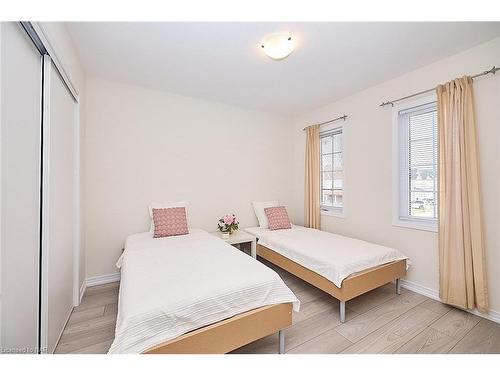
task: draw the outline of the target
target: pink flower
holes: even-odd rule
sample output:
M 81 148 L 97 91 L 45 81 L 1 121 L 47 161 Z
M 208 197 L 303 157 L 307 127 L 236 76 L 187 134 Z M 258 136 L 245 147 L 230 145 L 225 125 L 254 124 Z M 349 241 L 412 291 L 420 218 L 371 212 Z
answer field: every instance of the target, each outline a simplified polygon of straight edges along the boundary
M 229 225 L 233 223 L 234 217 L 231 215 L 225 215 L 223 218 L 224 224 Z

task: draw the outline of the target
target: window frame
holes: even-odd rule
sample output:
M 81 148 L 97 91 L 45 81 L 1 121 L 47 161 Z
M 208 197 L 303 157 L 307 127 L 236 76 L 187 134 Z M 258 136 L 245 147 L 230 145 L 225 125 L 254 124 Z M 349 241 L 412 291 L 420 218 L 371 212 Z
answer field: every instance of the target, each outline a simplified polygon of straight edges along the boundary
M 392 159 L 392 168 L 393 202 L 392 206 L 393 225 L 396 226 L 414 229 L 434 232 L 438 232 L 438 220 L 433 218 L 401 217 L 402 194 L 405 194 L 405 199 L 408 195 L 409 191 L 404 192 L 401 185 L 400 164 L 400 135 L 401 131 L 399 119 L 399 112 L 410 110 L 413 108 L 437 102 L 437 98 L 435 93 L 420 98 L 405 102 L 401 104 L 394 105 L 392 111 L 392 142 L 393 146 Z M 440 193 L 437 184 L 437 172 L 436 174 L 436 195 Z M 438 168 L 437 164 L 436 173 Z
M 330 216 L 344 218 L 345 216 L 345 167 L 344 158 L 345 154 L 344 141 L 344 126 L 336 124 L 328 124 L 320 126 L 320 145 L 319 149 L 320 167 L 319 200 L 320 198 L 320 214 L 324 216 Z M 321 138 L 325 136 L 334 134 L 338 134 L 338 133 L 342 134 L 342 149 L 341 153 L 342 157 L 342 172 L 343 176 L 342 181 L 342 207 L 327 206 L 321 205 L 322 201 L 323 181 L 322 176 L 323 172 L 322 165 L 322 157 L 323 155 L 321 151 Z M 332 145 L 332 153 L 334 153 L 333 150 L 333 142 Z M 333 179 L 332 181 L 332 191 L 333 189 Z

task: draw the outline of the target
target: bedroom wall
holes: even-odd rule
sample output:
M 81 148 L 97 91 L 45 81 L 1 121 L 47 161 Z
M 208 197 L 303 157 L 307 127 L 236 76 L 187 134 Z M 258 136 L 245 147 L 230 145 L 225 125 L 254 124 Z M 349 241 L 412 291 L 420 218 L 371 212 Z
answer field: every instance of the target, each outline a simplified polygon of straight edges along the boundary
M 438 289 L 437 233 L 392 226 L 392 172 L 391 107 L 380 108 L 379 103 L 417 92 L 466 74 L 474 74 L 500 64 L 500 37 L 489 42 L 432 64 L 320 108 L 297 118 L 293 131 L 294 155 L 293 198 L 294 206 L 289 209 L 296 223 L 303 223 L 305 137 L 301 127 L 307 124 L 324 121 L 346 113 L 350 118 L 344 123 L 345 207 L 345 218 L 322 216 L 322 229 L 341 234 L 397 248 L 408 255 L 413 263 L 406 279 L 428 294 L 436 294 Z M 491 309 L 496 312 L 496 319 L 500 319 L 500 229 L 500 173 L 498 153 L 500 146 L 500 74 L 476 79 L 474 84 L 480 156 L 480 168 L 482 187 L 484 231 Z
M 108 81 L 89 77 L 86 83 L 86 131 L 84 141 L 85 240 L 87 259 L 87 278 L 119 272 L 115 266 L 127 235 L 149 230 L 148 204 L 153 201 L 165 201 L 190 200 L 188 225 L 211 231 L 217 230 L 217 219 L 225 213 L 236 213 L 243 228 L 257 224 L 250 201 L 278 199 L 286 204 L 290 204 L 291 149 L 289 120 L 264 113 Z

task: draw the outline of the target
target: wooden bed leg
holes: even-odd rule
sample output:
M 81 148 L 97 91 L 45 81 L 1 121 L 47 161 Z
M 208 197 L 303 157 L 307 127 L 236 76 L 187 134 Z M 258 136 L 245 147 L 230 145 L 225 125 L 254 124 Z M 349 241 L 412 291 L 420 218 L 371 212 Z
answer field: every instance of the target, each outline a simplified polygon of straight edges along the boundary
M 285 333 L 283 330 L 279 330 L 278 334 L 279 342 L 279 354 L 284 354 L 285 352 Z
M 340 301 L 340 322 L 343 323 L 345 322 L 345 301 Z
M 400 295 L 401 293 L 401 287 L 400 278 L 398 278 L 395 280 L 396 286 L 396 294 Z

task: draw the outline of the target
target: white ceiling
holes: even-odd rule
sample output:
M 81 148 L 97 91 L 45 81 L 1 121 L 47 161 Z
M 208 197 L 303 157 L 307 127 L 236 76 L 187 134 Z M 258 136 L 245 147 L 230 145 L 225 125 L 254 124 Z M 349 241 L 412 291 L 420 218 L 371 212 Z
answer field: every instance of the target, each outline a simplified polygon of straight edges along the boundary
M 149 87 L 183 95 L 202 98 L 290 116 L 297 115 L 471 47 L 500 35 L 500 23 L 207 23 L 168 22 L 164 23 L 104 23 L 69 23 L 68 28 L 79 52 L 84 68 L 89 75 L 117 81 Z M 284 61 L 274 61 L 265 56 L 259 47 L 259 42 L 266 34 L 290 30 L 297 44 L 296 50 Z

